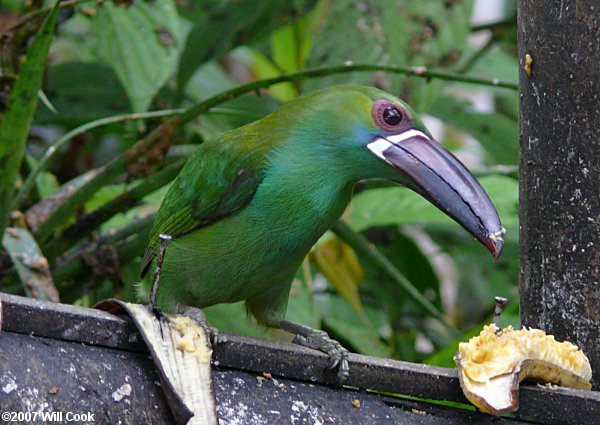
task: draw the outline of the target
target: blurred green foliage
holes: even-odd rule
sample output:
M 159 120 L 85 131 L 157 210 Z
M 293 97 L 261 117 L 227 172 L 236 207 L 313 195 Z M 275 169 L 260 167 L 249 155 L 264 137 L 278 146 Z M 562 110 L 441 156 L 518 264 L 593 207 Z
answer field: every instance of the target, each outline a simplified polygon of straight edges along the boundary
M 142 251 L 151 222 L 168 184 L 195 145 L 259 118 L 296 96 L 334 83 L 347 82 L 375 85 L 396 94 L 436 121 L 435 135 L 470 164 L 495 203 L 508 233 L 504 254 L 497 264 L 467 233 L 424 200 L 405 188 L 362 183 L 343 220 L 372 243 L 443 316 L 445 325 L 425 311 L 397 282 L 371 261 L 357 255 L 332 233 L 325 234 L 299 271 L 290 296 L 287 318 L 311 326 L 324 328 L 354 352 L 450 366 L 456 345 L 489 321 L 496 294 L 514 301 L 502 319 L 507 323 L 518 323 L 517 205 L 518 185 L 514 171 L 518 161 L 517 118 L 518 92 L 469 84 L 375 72 L 332 75 L 274 85 L 220 104 L 180 128 L 167 118 L 148 118 L 144 111 L 188 107 L 242 84 L 318 66 L 357 63 L 419 66 L 517 82 L 517 67 L 514 11 L 508 8 L 500 26 L 471 27 L 473 0 L 411 2 L 406 0 L 322 0 L 250 1 L 166 0 L 83 2 L 61 8 L 43 76 L 42 92 L 56 111 L 39 102 L 31 127 L 25 129 L 25 157 L 15 177 L 17 193 L 53 143 L 70 131 L 99 119 L 122 114 L 142 113 L 83 131 L 57 150 L 13 212 L 5 205 L 0 206 L 31 246 L 21 248 L 7 237 L 0 255 L 0 290 L 31 295 L 38 293 L 19 278 L 27 273 L 10 261 L 20 249 L 31 249 L 48 260 L 51 272 L 43 280 L 54 284 L 62 301 L 89 306 L 106 297 L 135 300 Z M 0 132 L 8 118 L 11 91 L 18 89 L 18 76 L 26 70 L 23 59 L 33 54 L 33 40 L 53 2 L 10 0 L 0 10 L 0 115 Z M 208 307 L 207 314 L 213 324 L 224 331 L 275 337 L 246 319 L 243 304 Z M 138 140 L 150 140 L 157 132 L 164 135 L 143 155 L 106 171 L 106 166 L 132 152 Z M 75 195 L 82 197 L 67 214 L 44 228 L 46 219 Z M 486 97 L 486 110 L 469 100 L 475 96 Z M 481 47 L 470 41 L 473 35 L 489 39 Z

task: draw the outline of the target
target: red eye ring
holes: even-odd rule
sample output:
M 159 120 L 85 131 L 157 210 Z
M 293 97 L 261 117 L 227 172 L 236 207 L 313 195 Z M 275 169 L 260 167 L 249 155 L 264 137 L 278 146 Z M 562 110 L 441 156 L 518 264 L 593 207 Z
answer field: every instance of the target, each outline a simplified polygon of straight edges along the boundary
M 400 128 L 410 125 L 409 121 L 410 121 L 404 110 L 404 108 L 388 100 L 382 99 L 374 102 L 372 110 L 372 117 L 376 125 L 383 130 L 390 132 L 396 131 Z

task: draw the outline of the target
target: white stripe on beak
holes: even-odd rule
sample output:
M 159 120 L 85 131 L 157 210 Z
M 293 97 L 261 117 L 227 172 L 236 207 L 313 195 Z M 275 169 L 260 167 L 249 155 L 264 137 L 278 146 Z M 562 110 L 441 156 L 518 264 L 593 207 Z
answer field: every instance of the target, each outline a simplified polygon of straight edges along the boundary
M 383 152 L 393 145 L 387 140 L 383 138 L 379 138 L 365 146 L 374 154 L 381 159 L 387 162 Z
M 430 137 L 420 131 L 413 129 L 401 133 L 389 136 L 385 138 L 388 141 L 396 145 L 397 145 L 403 141 L 414 137 L 419 136 L 426 139 L 426 140 L 430 140 Z
M 393 135 L 386 137 L 379 138 L 368 144 L 366 146 L 371 152 L 381 159 L 388 163 L 392 165 L 385 157 L 384 152 L 393 145 L 398 145 L 405 140 L 418 136 L 430 140 L 428 136 L 422 132 L 414 129 L 412 129 L 402 133 Z

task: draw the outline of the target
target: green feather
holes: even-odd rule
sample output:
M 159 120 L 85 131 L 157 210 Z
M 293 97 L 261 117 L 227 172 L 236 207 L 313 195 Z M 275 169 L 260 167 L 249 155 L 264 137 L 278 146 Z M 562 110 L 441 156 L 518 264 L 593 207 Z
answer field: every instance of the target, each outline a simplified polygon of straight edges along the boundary
M 161 308 L 171 310 L 179 303 L 202 307 L 224 302 L 246 301 L 249 309 L 259 322 L 272 325 L 284 316 L 290 285 L 296 270 L 314 243 L 341 215 L 349 202 L 354 184 L 360 179 L 393 175 L 391 168 L 369 153 L 364 146 L 377 130 L 370 113 L 373 99 L 387 98 L 400 103 L 397 99 L 376 89 L 358 86 L 339 86 L 310 94 L 289 103 L 267 117 L 228 133 L 216 140 L 204 143 L 193 153 L 165 196 L 152 230 L 143 262 L 143 274 L 147 271 L 158 251 L 160 233 L 166 233 L 173 237 L 166 254 L 157 301 Z

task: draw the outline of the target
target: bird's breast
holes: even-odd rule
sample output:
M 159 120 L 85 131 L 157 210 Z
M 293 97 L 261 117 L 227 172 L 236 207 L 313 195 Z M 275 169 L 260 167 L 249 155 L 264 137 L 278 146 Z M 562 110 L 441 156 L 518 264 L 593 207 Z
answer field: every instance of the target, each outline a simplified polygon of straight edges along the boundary
M 248 207 L 252 217 L 252 223 L 268 238 L 277 242 L 281 249 L 285 247 L 291 250 L 301 250 L 298 254 L 303 257 L 324 232 L 329 229 L 344 211 L 350 200 L 353 185 L 322 180 L 308 181 L 286 185 L 282 184 L 276 186 L 270 185 L 268 181 L 262 184 Z
M 333 179 L 293 179 L 267 176 L 261 183 L 251 201 L 244 207 L 235 213 L 172 243 L 167 258 L 173 269 L 179 271 L 178 279 L 184 282 L 189 303 L 200 306 L 242 300 L 265 292 L 275 285 L 286 284 L 294 275 L 301 262 L 310 249 L 323 234 L 340 217 L 350 200 L 352 185 Z

